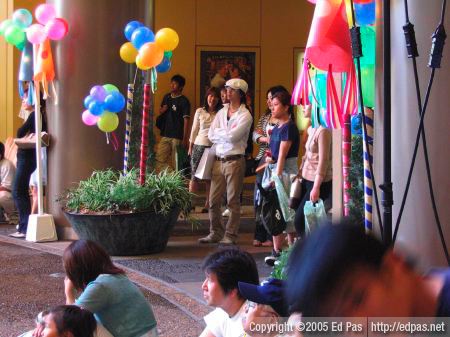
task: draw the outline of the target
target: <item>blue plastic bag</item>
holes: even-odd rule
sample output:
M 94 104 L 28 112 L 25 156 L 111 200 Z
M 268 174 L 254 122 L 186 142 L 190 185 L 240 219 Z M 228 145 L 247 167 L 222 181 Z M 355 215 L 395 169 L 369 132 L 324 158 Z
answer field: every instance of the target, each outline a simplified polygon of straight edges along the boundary
M 311 233 L 314 229 L 318 227 L 319 224 L 327 220 L 327 217 L 323 201 L 324 200 L 320 199 L 315 203 L 308 201 L 306 202 L 304 207 L 305 225 L 305 230 L 306 234 Z

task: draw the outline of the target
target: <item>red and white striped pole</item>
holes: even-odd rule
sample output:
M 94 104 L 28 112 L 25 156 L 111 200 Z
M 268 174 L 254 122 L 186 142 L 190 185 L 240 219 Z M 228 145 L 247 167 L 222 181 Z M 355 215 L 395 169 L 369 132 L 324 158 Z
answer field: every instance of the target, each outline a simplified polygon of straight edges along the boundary
M 149 119 L 150 97 L 150 84 L 144 84 L 143 110 L 142 117 L 142 128 L 141 137 L 140 160 L 140 172 L 139 183 L 141 186 L 144 185 L 146 176 L 146 165 L 148 153 L 148 137 Z

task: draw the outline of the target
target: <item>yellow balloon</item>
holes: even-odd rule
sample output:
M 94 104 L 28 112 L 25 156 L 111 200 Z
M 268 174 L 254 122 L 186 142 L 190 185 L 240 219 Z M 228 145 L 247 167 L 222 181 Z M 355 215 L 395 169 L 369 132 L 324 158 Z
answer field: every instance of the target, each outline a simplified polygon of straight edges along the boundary
M 179 42 L 179 39 L 178 35 L 176 31 L 170 28 L 162 28 L 156 33 L 155 38 L 155 42 L 160 46 L 161 46 L 164 51 L 170 51 L 174 50 L 177 46 Z
M 100 117 L 98 121 L 97 120 L 97 125 L 100 130 L 104 132 L 111 132 L 115 130 L 118 127 L 119 123 L 119 119 L 117 115 L 117 114 L 107 111 L 105 111 Z
M 143 61 L 141 56 L 138 54 L 136 58 L 136 65 L 139 69 L 143 70 L 147 70 L 151 68 L 152 67 L 147 66 Z
M 120 56 L 123 61 L 127 63 L 134 63 L 137 55 L 138 55 L 138 50 L 133 46 L 131 42 L 127 42 L 123 44 L 120 49 Z

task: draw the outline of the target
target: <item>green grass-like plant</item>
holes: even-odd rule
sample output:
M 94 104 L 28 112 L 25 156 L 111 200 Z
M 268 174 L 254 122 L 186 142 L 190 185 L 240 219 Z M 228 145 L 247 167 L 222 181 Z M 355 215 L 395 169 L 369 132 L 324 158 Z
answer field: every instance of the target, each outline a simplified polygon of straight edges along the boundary
M 164 171 L 158 174 L 148 173 L 143 187 L 138 183 L 139 171 L 135 169 L 130 170 L 126 176 L 122 176 L 120 172 L 109 169 L 108 170 L 94 171 L 90 177 L 85 180 L 79 182 L 78 186 L 69 190 L 62 196 L 58 199 L 64 204 L 65 211 L 86 214 L 101 214 L 130 213 L 144 211 L 154 211 L 155 213 L 167 215 L 173 207 L 178 207 L 186 216 L 190 208 L 192 195 L 186 187 L 186 183 L 185 179 L 180 172 L 170 171 Z

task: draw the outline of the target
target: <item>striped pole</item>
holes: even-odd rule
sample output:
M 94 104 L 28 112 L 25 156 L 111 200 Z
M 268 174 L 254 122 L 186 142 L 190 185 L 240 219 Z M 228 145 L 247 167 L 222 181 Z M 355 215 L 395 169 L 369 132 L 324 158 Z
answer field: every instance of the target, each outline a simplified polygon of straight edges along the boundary
M 140 172 L 139 183 L 141 186 L 144 185 L 146 176 L 146 167 L 148 144 L 148 137 L 149 115 L 150 91 L 150 84 L 145 83 L 144 86 L 143 109 L 142 118 L 141 146 L 140 151 Z
M 342 159 L 343 181 L 343 196 L 344 216 L 350 216 L 350 193 L 351 185 L 349 177 L 350 173 L 351 161 L 351 118 L 350 114 L 344 114 L 344 124 L 342 130 Z
M 129 144 L 131 129 L 132 108 L 133 104 L 134 86 L 135 85 L 130 83 L 129 85 L 128 83 L 127 94 L 127 99 L 126 122 L 125 139 L 124 146 L 124 153 L 123 172 L 123 176 L 127 175 L 128 171 Z
M 364 219 L 366 231 L 368 232 L 372 231 L 373 226 L 372 219 L 372 208 L 373 186 L 373 182 L 372 177 L 370 172 L 369 163 L 373 163 L 373 118 L 374 112 L 372 109 L 365 107 L 365 118 L 367 130 L 367 135 L 365 135 L 363 128 L 363 141 L 364 163 L 364 206 L 365 212 Z M 366 148 L 366 142 L 364 141 L 367 136 L 367 142 L 369 145 L 369 149 Z

